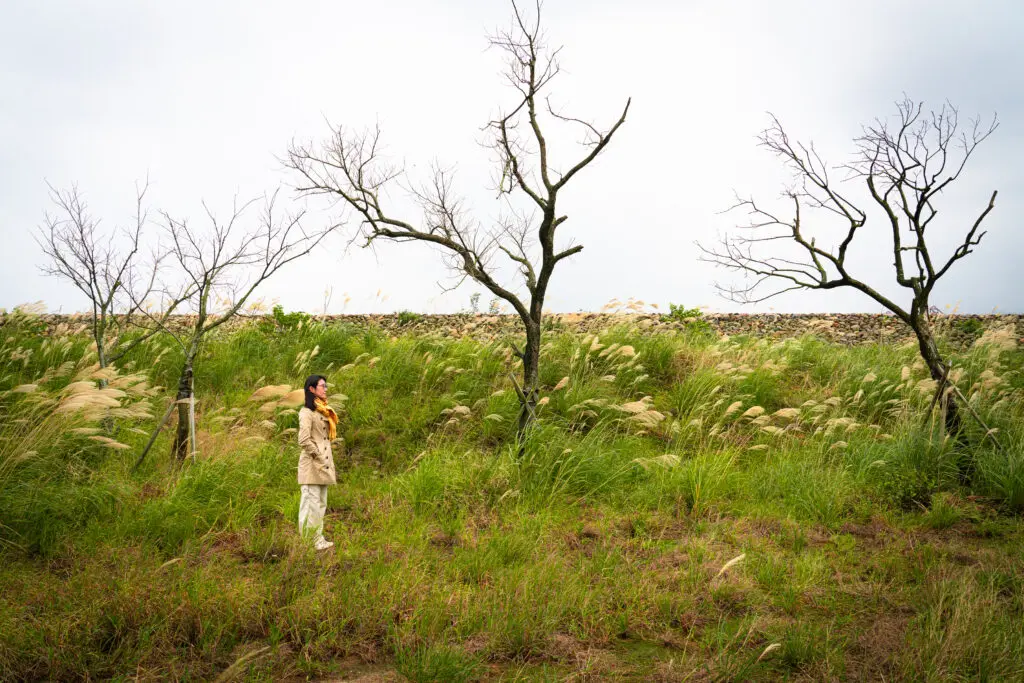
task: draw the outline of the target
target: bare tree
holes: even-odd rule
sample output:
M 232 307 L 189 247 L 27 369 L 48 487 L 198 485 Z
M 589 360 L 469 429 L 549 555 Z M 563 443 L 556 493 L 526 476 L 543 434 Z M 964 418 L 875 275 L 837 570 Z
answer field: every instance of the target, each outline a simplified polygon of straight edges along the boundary
M 514 105 L 487 123 L 483 130 L 497 158 L 496 188 L 505 210 L 494 226 L 484 227 L 471 218 L 463 200 L 453 192 L 452 172 L 435 164 L 431 181 L 420 187 L 406 187 L 423 211 L 421 222 L 410 222 L 394 215 L 385 205 L 387 190 L 403 179 L 404 171 L 387 163 L 381 152 L 381 129 L 354 133 L 340 126 L 331 126 L 331 135 L 319 146 L 292 143 L 285 164 L 299 175 L 298 190 L 305 195 L 326 195 L 357 212 L 366 246 L 379 239 L 401 242 L 424 242 L 441 248 L 447 266 L 462 279 L 469 277 L 486 287 L 493 295 L 509 303 L 521 320 L 525 331 L 525 347 L 513 349 L 523 364 L 522 386 L 515 385 L 521 404 L 517 433 L 521 437 L 533 419 L 537 402 L 543 304 L 556 264 L 582 250 L 582 245 L 556 247 L 556 230 L 568 217 L 557 212 L 556 201 L 567 184 L 603 151 L 625 120 L 630 104 L 629 99 L 612 125 L 605 130 L 557 111 L 544 94 L 559 71 L 558 50 L 548 51 L 540 20 L 541 4 L 536 2 L 534 17 L 526 17 L 514 0 L 512 26 L 490 37 L 490 45 L 504 52 L 506 59 L 505 77 L 518 94 Z M 562 171 L 555 168 L 544 127 L 565 123 L 582 132 L 583 153 Z M 515 269 L 522 280 L 518 285 L 503 284 L 499 275 L 502 263 Z M 530 207 L 529 211 L 512 207 L 513 194 Z
M 936 344 L 928 300 L 937 282 L 959 261 L 972 252 L 986 234 L 979 227 L 995 206 L 996 191 L 973 220 L 964 226 L 963 238 L 948 256 L 935 255 L 927 240 L 928 230 L 937 215 L 934 200 L 960 176 L 975 150 L 999 125 L 995 117 L 985 125 L 978 118 L 961 127 L 957 109 L 947 103 L 938 111 L 924 112 L 922 104 L 906 99 L 898 103 L 895 120 L 875 120 L 856 141 L 858 153 L 853 162 L 840 167 L 849 173 L 837 183 L 814 147 L 791 141 L 776 118 L 760 138 L 761 145 L 780 158 L 793 172 L 797 183 L 783 194 L 793 209 L 783 215 L 747 198 L 736 205 L 748 210 L 753 220 L 744 227 L 750 234 L 727 236 L 714 248 L 701 247 L 705 260 L 751 276 L 743 287 L 718 287 L 725 297 L 741 303 L 759 302 L 790 290 L 849 287 L 861 291 L 905 322 L 917 337 L 920 354 L 942 391 L 949 369 Z M 895 282 L 906 290 L 910 305 L 898 303 L 850 272 L 847 261 L 849 249 L 867 221 L 867 213 L 839 189 L 843 183 L 865 183 L 870 199 L 892 233 L 888 251 L 893 257 Z M 840 240 L 835 247 L 823 247 L 811 233 L 810 219 L 831 219 L 841 224 Z M 962 421 L 956 400 L 943 394 L 946 406 L 946 428 L 951 433 L 958 432 Z
M 137 462 L 137 468 L 176 404 L 178 411 L 178 423 L 172 451 L 179 460 L 186 457 L 190 442 L 194 453 L 194 427 L 193 379 L 195 362 L 205 337 L 237 314 L 259 286 L 285 265 L 311 252 L 336 226 L 308 233 L 301 225 L 303 211 L 278 217 L 275 207 L 277 192 L 265 198 L 261 214 L 255 227 L 245 228 L 241 226 L 255 200 L 234 204 L 232 214 L 226 222 L 218 219 L 204 202 L 204 208 L 209 225 L 209 230 L 198 230 L 185 221 L 163 213 L 164 226 L 171 242 L 170 256 L 184 282 L 180 289 L 186 293 L 188 307 L 193 316 L 186 329 L 178 329 L 167 321 L 150 317 L 152 321 L 171 336 L 181 348 L 184 356 L 176 397 Z
M 142 254 L 140 241 L 148 221 L 148 213 L 144 206 L 148 184 L 136 188 L 136 213 L 133 227 L 103 235 L 98 232 L 99 221 L 90 214 L 87 204 L 76 187 L 63 191 L 50 186 L 51 200 L 56 209 L 56 214 L 47 214 L 44 226 L 37 236 L 37 241 L 50 262 L 40 268 L 44 273 L 62 278 L 70 282 L 88 298 L 91 309 L 91 330 L 101 368 L 116 362 L 159 331 L 159 327 L 151 326 L 132 337 L 128 332 L 138 332 L 141 308 L 153 292 L 162 256 L 158 253 Z M 166 320 L 183 299 L 173 297 L 165 301 L 157 320 Z

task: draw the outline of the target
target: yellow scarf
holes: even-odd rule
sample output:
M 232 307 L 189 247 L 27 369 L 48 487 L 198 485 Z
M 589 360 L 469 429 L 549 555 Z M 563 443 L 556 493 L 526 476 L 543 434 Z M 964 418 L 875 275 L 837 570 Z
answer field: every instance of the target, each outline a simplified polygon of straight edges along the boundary
M 329 425 L 329 438 L 333 441 L 337 436 L 337 430 L 338 416 L 334 409 L 329 406 L 326 401 L 319 399 L 315 399 L 315 407 L 317 412 L 327 418 Z

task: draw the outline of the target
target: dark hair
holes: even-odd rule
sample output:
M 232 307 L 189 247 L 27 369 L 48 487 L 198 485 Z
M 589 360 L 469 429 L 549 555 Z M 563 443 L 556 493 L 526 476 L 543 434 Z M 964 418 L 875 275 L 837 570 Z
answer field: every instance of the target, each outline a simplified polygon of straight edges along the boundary
M 315 374 L 309 376 L 304 383 L 304 388 L 305 406 L 311 410 L 315 410 L 315 403 L 316 397 L 311 390 L 311 388 L 315 388 L 321 380 L 326 382 L 327 378 L 322 375 Z

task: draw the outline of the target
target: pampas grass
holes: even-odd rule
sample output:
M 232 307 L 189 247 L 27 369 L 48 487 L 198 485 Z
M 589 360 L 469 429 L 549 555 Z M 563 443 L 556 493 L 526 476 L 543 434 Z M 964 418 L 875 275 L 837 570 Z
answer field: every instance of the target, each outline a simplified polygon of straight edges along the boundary
M 1004 338 L 953 353 L 953 379 L 1000 438 L 1004 453 L 970 424 L 965 446 L 924 427 L 930 397 L 917 389 L 927 375 L 909 347 L 840 347 L 809 338 L 781 341 L 643 332 L 633 321 L 579 335 L 548 331 L 541 357 L 542 409 L 520 452 L 514 436 L 519 406 L 508 375 L 519 368 L 505 340 L 463 340 L 442 332 L 385 333 L 342 325 L 306 325 L 300 330 L 245 328 L 212 338 L 195 367 L 201 457 L 180 467 L 158 451 L 136 475 L 128 466 L 153 425 L 150 406 L 171 400 L 175 350 L 157 343 L 137 349 L 122 367 L 96 375 L 95 358 L 71 325 L 47 338 L 26 322 L 6 325 L 0 344 L 0 602 L 0 678 L 99 679 L 157 671 L 169 678 L 215 679 L 223 674 L 266 680 L 349 675 L 348 662 L 430 676 L 609 678 L 741 680 L 880 678 L 909 680 L 1019 677 L 1024 644 L 1019 636 L 1020 583 L 1013 553 L 1022 533 L 1024 406 L 1019 351 Z M 344 411 L 339 429 L 346 449 L 334 451 L 341 485 L 331 490 L 326 529 L 336 548 L 317 555 L 296 534 L 295 432 L 302 376 L 332 367 L 330 402 Z

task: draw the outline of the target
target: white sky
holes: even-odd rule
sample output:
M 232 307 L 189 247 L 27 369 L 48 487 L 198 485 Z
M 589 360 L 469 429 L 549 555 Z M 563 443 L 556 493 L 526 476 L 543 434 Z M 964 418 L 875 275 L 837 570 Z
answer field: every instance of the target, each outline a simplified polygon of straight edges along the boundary
M 613 298 L 739 310 L 715 294 L 711 283 L 735 277 L 697 260 L 696 240 L 709 242 L 744 218 L 720 213 L 732 203 L 734 190 L 766 200 L 777 198 L 784 177 L 776 160 L 756 146 L 756 135 L 768 124 L 767 110 L 778 115 L 793 138 L 812 140 L 835 164 L 848 160 L 861 124 L 890 113 L 903 93 L 939 107 L 948 98 L 966 115 L 999 113 L 1002 127 L 978 151 L 960 184 L 942 200 L 933 230 L 954 240 L 997 188 L 1001 192 L 982 245 L 946 277 L 932 303 L 971 312 L 1024 311 L 1018 264 L 1024 249 L 1021 151 L 1024 126 L 1024 5 L 1014 0 L 848 2 L 735 0 L 714 2 L 548 0 L 543 20 L 553 45 L 563 45 L 563 73 L 551 88 L 553 100 L 572 114 L 609 126 L 629 95 L 634 99 L 628 120 L 606 151 L 560 194 L 561 240 L 585 245 L 584 251 L 558 266 L 549 291 L 548 308 L 557 311 L 596 310 Z M 388 150 L 417 177 L 435 159 L 457 168 L 457 185 L 484 223 L 497 215 L 480 127 L 514 96 L 499 76 L 500 53 L 487 50 L 486 34 L 510 21 L 510 6 L 502 0 L 382 0 L 376 3 L 293 1 L 143 3 L 125 0 L 6 0 L 0 7 L 0 277 L 0 308 L 42 299 L 54 310 L 83 310 L 86 301 L 71 286 L 39 275 L 43 256 L 32 237 L 48 207 L 46 180 L 61 188 L 76 182 L 107 229 L 131 221 L 135 181 L 150 176 L 152 206 L 199 221 L 203 199 L 224 213 L 235 195 L 253 197 L 290 180 L 278 160 L 292 138 L 321 138 L 328 120 L 357 128 L 380 122 Z M 288 309 L 322 310 L 325 288 L 333 288 L 330 312 L 451 311 L 468 308 L 473 284 L 444 295 L 437 282 L 450 282 L 437 254 L 424 245 L 387 245 L 345 253 L 339 240 L 269 281 L 259 295 Z M 878 311 L 880 307 L 856 292 L 793 293 L 746 311 Z M 890 259 L 883 242 L 865 243 L 858 254 L 862 277 L 892 293 Z M 420 214 L 396 195 L 395 212 L 415 220 Z M 566 165 L 580 152 L 563 143 L 555 149 Z

